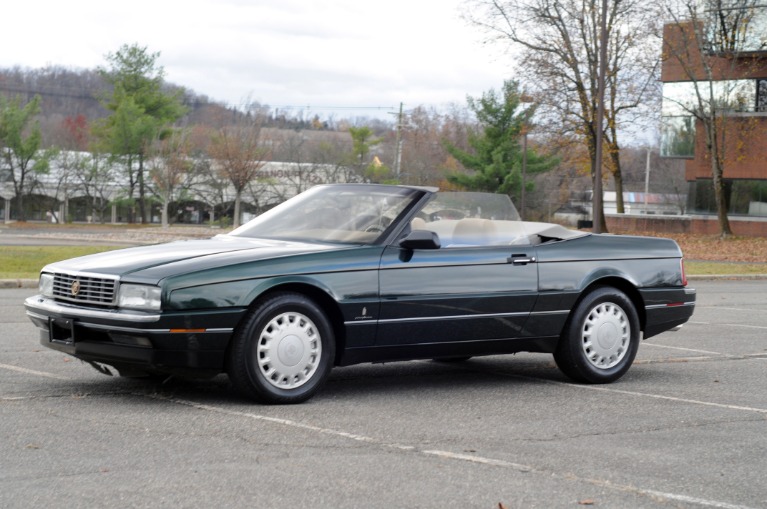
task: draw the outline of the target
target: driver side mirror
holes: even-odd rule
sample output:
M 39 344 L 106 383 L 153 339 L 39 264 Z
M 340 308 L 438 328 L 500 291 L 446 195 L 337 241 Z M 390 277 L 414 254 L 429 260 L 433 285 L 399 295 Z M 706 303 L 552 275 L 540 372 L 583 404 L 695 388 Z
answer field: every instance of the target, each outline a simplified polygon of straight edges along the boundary
M 440 240 L 436 232 L 425 230 L 413 230 L 404 238 L 399 242 L 399 246 L 403 248 L 412 250 L 417 249 L 439 249 L 441 246 Z

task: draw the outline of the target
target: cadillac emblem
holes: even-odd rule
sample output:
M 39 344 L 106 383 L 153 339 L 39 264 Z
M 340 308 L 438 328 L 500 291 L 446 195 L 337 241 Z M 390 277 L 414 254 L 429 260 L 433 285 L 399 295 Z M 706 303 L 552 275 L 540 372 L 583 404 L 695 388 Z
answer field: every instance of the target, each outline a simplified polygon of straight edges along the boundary
M 81 283 L 77 280 L 75 280 L 72 284 L 70 288 L 70 292 L 73 297 L 75 297 L 79 294 L 81 287 Z

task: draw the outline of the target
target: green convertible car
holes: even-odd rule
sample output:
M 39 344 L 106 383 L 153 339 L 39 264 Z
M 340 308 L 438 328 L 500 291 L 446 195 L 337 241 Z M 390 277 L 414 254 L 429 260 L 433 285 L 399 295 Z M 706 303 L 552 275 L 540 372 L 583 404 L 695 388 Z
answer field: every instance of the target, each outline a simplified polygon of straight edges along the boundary
M 243 395 L 265 403 L 296 403 L 308 399 L 321 387 L 333 366 L 429 358 L 458 361 L 473 356 L 529 351 L 553 354 L 558 367 L 574 381 L 603 384 L 619 379 L 632 364 L 641 339 L 680 327 L 694 313 L 695 291 L 686 287 L 681 251 L 672 239 L 589 234 L 552 224 L 523 222 L 506 195 L 475 193 L 440 193 L 430 188 L 357 184 L 320 185 L 280 205 L 230 233 L 205 240 L 193 240 L 119 250 L 54 263 L 41 269 L 39 294 L 25 300 L 26 314 L 41 331 L 41 344 L 81 359 L 102 371 L 116 370 L 123 375 L 177 373 L 211 375 L 225 372 Z

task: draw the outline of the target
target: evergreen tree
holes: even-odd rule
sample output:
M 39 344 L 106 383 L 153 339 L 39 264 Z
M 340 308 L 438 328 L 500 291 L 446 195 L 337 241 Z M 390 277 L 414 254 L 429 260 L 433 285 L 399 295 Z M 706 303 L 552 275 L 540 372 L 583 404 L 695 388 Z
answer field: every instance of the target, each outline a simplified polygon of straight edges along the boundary
M 115 53 L 107 54 L 108 68 L 99 68 L 101 75 L 112 87 L 112 95 L 102 98 L 102 104 L 113 113 L 95 124 L 94 131 L 102 150 L 122 159 L 129 173 L 129 198 L 133 199 L 134 190 L 138 187 L 139 213 L 142 223 L 148 219 L 145 196 L 146 189 L 144 176 L 146 159 L 153 142 L 166 137 L 171 131 L 171 125 L 187 111 L 181 102 L 180 92 L 170 93 L 163 90 L 164 70 L 156 65 L 159 53 L 148 53 L 147 48 L 134 45 L 124 45 Z
M 40 97 L 36 96 L 23 107 L 18 99 L 8 100 L 0 94 L 0 169 L 13 184 L 16 199 L 17 217 L 21 222 L 25 220 L 24 198 L 34 184 L 33 178 L 36 174 L 48 172 L 50 159 L 55 155 L 55 150 L 51 149 L 46 151 L 40 150 L 41 140 L 41 134 L 39 124 L 33 119 L 39 112 Z
M 473 151 L 463 151 L 445 140 L 443 144 L 450 154 L 472 173 L 454 173 L 447 175 L 448 181 L 468 190 L 507 194 L 516 200 L 521 195 L 523 156 L 522 140 L 525 129 L 529 128 L 530 121 L 535 109 L 534 105 L 520 110 L 521 98 L 518 82 L 506 80 L 500 93 L 492 89 L 477 99 L 468 96 L 468 106 L 479 122 L 480 132 L 469 135 L 468 142 Z M 555 159 L 537 154 L 534 150 L 528 148 L 526 162 L 526 174 L 530 175 L 548 170 L 557 163 Z M 526 180 L 525 186 L 527 192 L 533 189 L 533 180 Z

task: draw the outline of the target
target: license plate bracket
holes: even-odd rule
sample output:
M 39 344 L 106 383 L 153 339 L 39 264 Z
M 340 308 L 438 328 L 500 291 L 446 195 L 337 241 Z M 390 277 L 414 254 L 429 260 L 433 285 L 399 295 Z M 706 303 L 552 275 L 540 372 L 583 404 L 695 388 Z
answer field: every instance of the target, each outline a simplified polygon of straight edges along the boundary
M 65 318 L 49 318 L 49 342 L 67 344 L 74 344 L 75 340 L 74 333 L 74 320 Z

